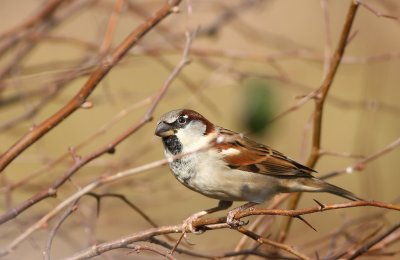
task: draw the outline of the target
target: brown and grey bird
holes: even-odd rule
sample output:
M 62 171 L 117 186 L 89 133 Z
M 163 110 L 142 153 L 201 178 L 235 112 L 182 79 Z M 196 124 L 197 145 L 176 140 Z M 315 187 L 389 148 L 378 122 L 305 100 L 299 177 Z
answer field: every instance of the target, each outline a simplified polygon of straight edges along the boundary
M 196 232 L 191 225 L 194 220 L 206 214 L 229 208 L 233 201 L 247 201 L 247 203 L 230 211 L 226 222 L 232 226 L 238 225 L 238 221 L 234 219 L 234 215 L 240 210 L 256 205 L 265 201 L 280 193 L 303 192 L 325 192 L 334 194 L 350 200 L 360 200 L 357 196 L 346 190 L 328 183 L 313 176 L 314 170 L 303 165 L 293 160 L 281 153 L 265 145 L 255 142 L 240 134 L 215 125 L 200 114 L 192 110 L 184 109 L 177 109 L 164 114 L 157 123 L 155 134 L 161 138 L 164 145 L 165 155 L 170 161 L 169 165 L 175 177 L 185 186 L 206 196 L 220 201 L 217 207 L 196 213 L 186 220 L 185 224 L 192 232 Z

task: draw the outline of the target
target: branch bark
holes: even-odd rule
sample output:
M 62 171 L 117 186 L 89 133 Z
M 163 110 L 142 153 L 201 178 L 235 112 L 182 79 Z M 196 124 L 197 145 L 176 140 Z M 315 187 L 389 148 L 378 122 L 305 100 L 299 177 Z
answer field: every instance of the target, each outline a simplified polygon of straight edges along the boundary
M 340 64 L 345 51 L 350 33 L 359 5 L 357 1 L 352 1 L 348 11 L 345 23 L 336 49 L 334 53 L 327 73 L 316 95 L 313 123 L 313 132 L 311 153 L 307 161 L 306 165 L 311 168 L 314 168 L 320 156 L 321 142 L 321 133 L 322 129 L 324 105 Z M 290 218 L 283 223 L 281 230 L 281 241 L 284 241 L 286 235 L 289 231 L 292 219 Z M 293 195 L 289 203 L 289 208 L 293 209 L 296 208 L 301 197 L 301 193 Z

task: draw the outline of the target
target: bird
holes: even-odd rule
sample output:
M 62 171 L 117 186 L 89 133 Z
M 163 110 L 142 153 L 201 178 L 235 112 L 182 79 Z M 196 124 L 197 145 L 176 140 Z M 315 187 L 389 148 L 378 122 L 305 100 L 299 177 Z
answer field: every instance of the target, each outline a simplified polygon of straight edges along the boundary
M 160 137 L 164 146 L 164 152 L 172 172 L 178 181 L 188 188 L 210 198 L 219 200 L 218 206 L 195 213 L 184 221 L 184 229 L 194 233 L 201 233 L 201 230 L 195 229 L 192 224 L 199 218 L 205 215 L 231 207 L 234 201 L 245 201 L 246 203 L 228 212 L 226 223 L 234 228 L 244 223 L 234 218 L 238 212 L 269 200 L 276 195 L 281 193 L 304 192 L 327 192 L 351 200 L 362 200 L 351 192 L 319 179 L 313 175 L 316 171 L 293 160 L 287 156 L 263 144 L 256 142 L 241 134 L 213 124 L 198 112 L 188 109 L 176 109 L 162 115 L 156 125 L 155 134 Z

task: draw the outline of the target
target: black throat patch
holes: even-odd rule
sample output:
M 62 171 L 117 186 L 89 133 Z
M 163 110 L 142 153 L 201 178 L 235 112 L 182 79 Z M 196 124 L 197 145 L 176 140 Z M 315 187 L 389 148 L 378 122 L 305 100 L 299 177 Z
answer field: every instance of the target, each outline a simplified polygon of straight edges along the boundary
M 164 144 L 167 149 L 171 154 L 176 155 L 182 152 L 182 145 L 176 135 L 172 135 L 170 136 L 161 138 Z

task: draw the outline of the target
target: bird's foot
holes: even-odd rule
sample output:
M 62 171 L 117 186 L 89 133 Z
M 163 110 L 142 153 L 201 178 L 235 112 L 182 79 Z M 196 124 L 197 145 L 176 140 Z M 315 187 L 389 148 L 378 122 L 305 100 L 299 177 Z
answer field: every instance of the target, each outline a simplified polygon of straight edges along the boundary
M 241 226 L 246 225 L 250 222 L 248 221 L 242 221 L 235 219 L 235 215 L 239 212 L 243 210 L 245 210 L 258 204 L 258 203 L 253 202 L 249 202 L 236 208 L 228 212 L 227 219 L 226 223 L 232 228 L 237 228 Z
M 244 225 L 247 225 L 248 223 L 248 221 L 243 221 L 235 219 L 235 215 L 241 210 L 241 208 L 237 208 L 228 212 L 226 223 L 232 228 L 234 228 L 234 229 Z
M 194 222 L 202 216 L 206 214 L 204 211 L 200 212 L 199 212 L 192 215 L 183 221 L 183 229 L 186 234 L 188 232 L 196 234 L 201 234 L 205 232 L 205 230 L 204 229 L 200 229 L 193 227 L 193 222 Z

